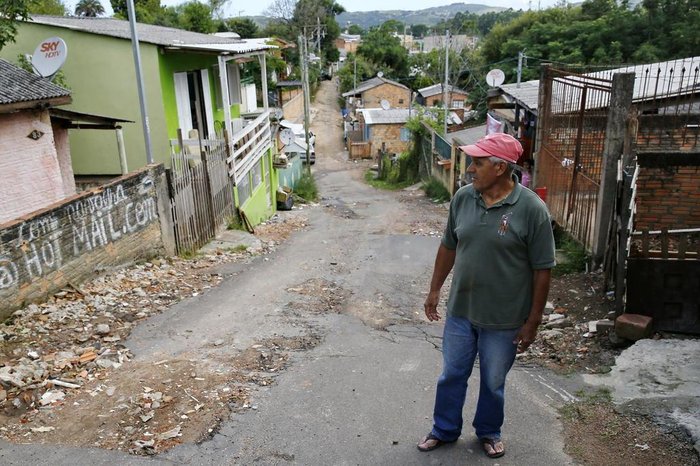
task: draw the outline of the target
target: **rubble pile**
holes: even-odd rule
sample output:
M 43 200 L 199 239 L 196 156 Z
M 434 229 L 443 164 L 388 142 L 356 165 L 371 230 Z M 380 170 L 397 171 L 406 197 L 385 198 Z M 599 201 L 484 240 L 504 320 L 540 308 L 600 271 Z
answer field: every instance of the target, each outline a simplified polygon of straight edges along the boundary
M 518 361 L 543 365 L 561 372 L 584 371 L 591 373 L 606 373 L 614 363 L 614 357 L 619 351 L 610 343 L 608 331 L 612 327 L 614 316 L 612 296 L 604 293 L 599 274 L 581 274 L 568 275 L 553 279 L 550 294 L 536 340 L 525 353 L 518 355 Z

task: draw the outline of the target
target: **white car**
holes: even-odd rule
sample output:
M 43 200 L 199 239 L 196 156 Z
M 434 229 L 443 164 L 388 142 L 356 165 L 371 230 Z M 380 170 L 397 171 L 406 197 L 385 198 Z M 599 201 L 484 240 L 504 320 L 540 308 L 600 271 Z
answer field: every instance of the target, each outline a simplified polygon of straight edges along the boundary
M 295 136 L 305 142 L 304 125 L 302 124 L 291 123 L 287 120 L 281 120 L 279 124 L 282 128 L 286 128 L 291 129 Z M 309 131 L 308 134 L 309 139 L 309 143 L 313 146 L 315 142 L 315 136 L 313 132 Z

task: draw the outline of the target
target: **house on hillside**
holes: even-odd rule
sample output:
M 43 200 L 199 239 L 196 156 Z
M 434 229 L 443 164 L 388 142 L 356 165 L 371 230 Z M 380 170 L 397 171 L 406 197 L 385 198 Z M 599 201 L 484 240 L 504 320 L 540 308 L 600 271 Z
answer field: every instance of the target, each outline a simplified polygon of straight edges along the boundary
M 273 145 L 268 107 L 266 53 L 276 46 L 232 38 L 220 37 L 153 25 L 137 24 L 153 160 L 170 166 L 171 152 L 180 130 L 186 139 L 192 135 L 205 139 L 220 137 L 224 128 L 228 128 L 231 156 L 229 170 L 237 185 L 245 186 L 245 193 L 235 195 L 240 208 L 244 203 L 253 223 L 269 216 L 274 210 L 275 175 L 272 165 Z M 83 113 L 113 115 L 140 123 L 124 129 L 125 152 L 129 171 L 144 166 L 147 162 L 128 21 L 109 18 L 56 17 L 35 15 L 31 20 L 20 23 L 15 43 L 6 45 L 0 52 L 0 56 L 13 61 L 20 54 L 30 54 L 46 37 L 59 36 L 66 42 L 69 51 L 63 70 L 73 94 L 70 110 Z M 78 131 L 70 136 L 74 172 L 78 176 L 100 176 L 109 179 L 122 171 L 119 160 L 111 155 L 117 151 L 115 138 L 96 132 Z M 255 80 L 262 84 L 257 90 Z
M 450 114 L 450 119 L 449 124 L 456 128 L 464 122 L 470 115 L 471 106 L 468 102 L 468 93 L 451 85 L 447 85 L 448 95 L 448 107 Z M 419 89 L 416 96 L 416 102 L 421 105 L 428 107 L 444 107 L 444 85 L 440 83 L 420 89 Z
M 56 108 L 71 103 L 70 91 L 0 59 L 0 224 L 17 218 L 72 196 L 76 194 L 69 140 L 69 130 L 81 127 L 85 130 L 96 129 L 113 129 L 120 132 L 122 120 L 79 113 Z M 110 156 L 118 160 L 118 154 L 115 150 Z
M 383 108 L 358 109 L 359 130 L 362 137 L 362 142 L 370 144 L 370 151 L 376 153 L 379 151 L 392 154 L 398 154 L 405 151 L 410 147 L 411 139 L 411 134 L 406 124 L 410 117 L 411 110 L 403 108 L 382 109 Z
M 356 53 L 358 47 L 361 43 L 361 35 L 356 35 L 341 33 L 335 40 L 335 45 L 336 49 L 340 52 L 341 56 L 347 56 L 348 53 Z
M 357 108 L 375 108 L 382 107 L 382 102 L 388 108 L 397 109 L 405 109 L 409 107 L 411 102 L 412 92 L 407 86 L 385 78 L 377 76 L 359 84 L 356 88 L 342 94 L 346 101 L 346 108 L 353 114 Z

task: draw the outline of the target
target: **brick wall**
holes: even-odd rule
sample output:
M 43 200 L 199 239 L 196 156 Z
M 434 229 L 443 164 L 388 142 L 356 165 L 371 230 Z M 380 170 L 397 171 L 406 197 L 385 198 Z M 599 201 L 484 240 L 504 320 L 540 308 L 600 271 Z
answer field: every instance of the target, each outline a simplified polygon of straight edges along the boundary
M 54 141 L 54 137 L 48 111 L 24 111 L 11 114 L 0 115 L 0 224 L 43 207 L 66 197 L 61 171 Z M 34 131 L 42 132 L 42 136 L 35 140 L 27 136 Z
M 371 137 L 372 147 L 375 153 L 382 148 L 382 143 L 385 143 L 385 148 L 388 153 L 400 153 L 407 150 L 410 144 L 410 141 L 400 141 L 401 128 L 406 125 L 400 124 L 388 124 L 384 125 L 376 124 L 371 126 Z
M 148 167 L 120 178 L 99 188 L 76 195 L 21 218 L 0 225 L 0 318 L 5 318 L 15 309 L 31 302 L 40 300 L 71 283 L 78 284 L 101 270 L 139 259 L 151 257 L 172 249 L 172 230 L 170 225 L 166 182 L 163 165 Z
M 634 218 L 634 227 L 636 231 L 646 230 L 700 228 L 700 153 L 693 154 L 638 154 L 639 172 L 637 181 L 636 210 Z
M 362 95 L 362 103 L 364 108 L 381 108 L 381 100 L 386 99 L 390 104 L 391 108 L 409 108 L 410 90 L 396 85 L 386 83 L 366 91 Z

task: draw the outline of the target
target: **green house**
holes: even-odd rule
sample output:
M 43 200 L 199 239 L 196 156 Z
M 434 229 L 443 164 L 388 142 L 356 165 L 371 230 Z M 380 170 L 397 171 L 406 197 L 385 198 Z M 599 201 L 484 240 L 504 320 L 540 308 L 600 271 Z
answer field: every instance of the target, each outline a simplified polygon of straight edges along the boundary
M 258 42 L 198 33 L 153 25 L 137 24 L 137 29 L 153 162 L 170 166 L 171 152 L 177 145 L 179 129 L 185 139 L 223 139 L 223 129 L 228 127 L 229 157 L 229 174 L 235 182 L 237 207 L 244 208 L 251 223 L 258 223 L 274 213 L 277 176 L 273 164 L 273 139 L 270 127 L 267 90 L 266 52 L 277 47 Z M 67 44 L 67 58 L 62 69 L 74 100 L 68 109 L 93 115 L 105 115 L 135 122 L 123 126 L 123 158 L 119 156 L 120 145 L 112 131 L 89 131 L 78 128 L 70 130 L 70 151 L 75 177 L 116 176 L 146 165 L 147 160 L 129 23 L 118 19 L 38 16 L 20 24 L 15 43 L 6 45 L 0 52 L 0 57 L 15 63 L 20 55 L 31 55 L 39 44 L 51 37 L 60 37 Z M 250 73 L 260 73 L 261 90 L 256 88 Z

